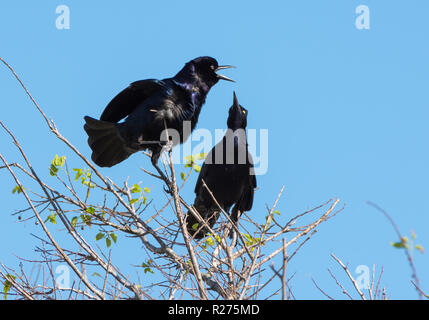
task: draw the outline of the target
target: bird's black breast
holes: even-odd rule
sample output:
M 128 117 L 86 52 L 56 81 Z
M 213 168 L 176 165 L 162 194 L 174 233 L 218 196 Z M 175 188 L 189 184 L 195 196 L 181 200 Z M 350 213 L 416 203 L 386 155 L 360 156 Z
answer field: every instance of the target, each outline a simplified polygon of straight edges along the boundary
M 196 196 L 208 206 L 213 202 L 212 197 L 207 191 L 202 181 L 204 181 L 218 202 L 226 209 L 240 200 L 245 192 L 253 191 L 253 182 L 254 177 L 249 173 L 252 166 L 251 161 L 251 157 L 247 150 L 247 146 L 245 142 L 236 144 L 235 139 L 231 141 L 233 144 L 233 150 L 228 151 L 227 140 L 225 137 L 208 154 L 202 168 L 195 189 Z M 243 162 L 237 154 L 244 153 L 245 158 Z M 227 153 L 232 151 L 234 156 L 227 156 Z
M 239 201 L 243 193 L 249 185 L 249 167 L 245 164 L 229 164 L 225 165 L 213 164 L 208 164 L 206 168 L 206 173 L 204 177 L 201 177 L 209 188 L 215 198 L 224 208 L 228 209 L 230 206 Z M 207 191 L 201 182 L 196 194 L 209 203 L 213 202 L 212 197 Z

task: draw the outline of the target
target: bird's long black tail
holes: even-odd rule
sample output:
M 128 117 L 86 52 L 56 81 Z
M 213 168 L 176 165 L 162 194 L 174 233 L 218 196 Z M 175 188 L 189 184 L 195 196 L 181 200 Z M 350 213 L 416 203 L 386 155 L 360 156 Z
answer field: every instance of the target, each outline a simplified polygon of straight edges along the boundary
M 93 152 L 91 158 L 99 167 L 110 167 L 121 162 L 129 157 L 133 153 L 126 149 L 126 148 L 121 138 L 120 138 L 118 130 L 115 123 L 99 120 L 86 116 L 84 116 L 85 122 L 84 128 L 88 136 L 88 143 Z

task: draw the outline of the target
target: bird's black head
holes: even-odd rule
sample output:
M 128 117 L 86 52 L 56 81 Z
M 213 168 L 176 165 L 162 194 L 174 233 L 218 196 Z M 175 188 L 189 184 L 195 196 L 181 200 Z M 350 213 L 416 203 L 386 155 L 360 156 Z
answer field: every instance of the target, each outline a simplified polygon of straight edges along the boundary
M 198 85 L 207 86 L 209 90 L 212 86 L 214 86 L 220 79 L 234 82 L 235 81 L 223 75 L 216 73 L 220 70 L 235 67 L 229 65 L 219 66 L 217 60 L 211 57 L 205 56 L 196 58 L 188 62 L 184 67 L 176 76 L 176 78 L 180 78 L 186 81 L 197 81 Z
M 248 111 L 238 103 L 238 101 L 235 92 L 233 94 L 233 104 L 230 108 L 229 110 L 229 114 L 227 122 L 228 128 L 234 130 L 241 129 L 245 129 L 247 125 L 247 117 Z

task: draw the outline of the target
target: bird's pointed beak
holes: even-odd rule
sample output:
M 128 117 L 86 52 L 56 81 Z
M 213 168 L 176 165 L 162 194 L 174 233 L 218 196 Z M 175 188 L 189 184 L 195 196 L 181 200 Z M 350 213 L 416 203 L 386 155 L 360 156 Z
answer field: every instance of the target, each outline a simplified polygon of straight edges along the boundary
M 225 65 L 223 66 L 219 66 L 215 69 L 215 73 L 216 72 L 220 70 L 232 68 L 235 68 L 235 66 L 229 65 Z M 234 80 L 226 76 L 221 74 L 217 74 L 217 77 L 220 79 L 228 81 L 235 82 Z
M 233 105 L 232 107 L 234 111 L 235 112 L 239 114 L 241 114 L 241 110 L 240 105 L 237 98 L 235 91 L 233 91 Z
M 233 105 L 235 108 L 239 108 L 239 103 L 237 98 L 236 95 L 235 91 L 233 91 Z

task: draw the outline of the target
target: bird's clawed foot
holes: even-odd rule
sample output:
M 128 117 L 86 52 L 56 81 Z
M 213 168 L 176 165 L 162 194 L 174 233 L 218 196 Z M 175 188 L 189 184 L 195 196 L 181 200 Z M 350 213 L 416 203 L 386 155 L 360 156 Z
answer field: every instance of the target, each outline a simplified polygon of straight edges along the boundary
M 168 140 L 170 141 L 162 141 L 160 145 L 162 146 L 162 151 L 171 152 L 172 149 L 174 145 L 172 140 Z
M 166 193 L 170 195 L 172 195 L 173 194 L 172 189 L 173 191 L 172 184 L 171 182 L 166 183 L 168 182 L 165 183 L 168 185 L 163 187 L 163 188 Z
M 157 163 L 160 156 L 160 152 L 153 152 L 151 156 L 152 157 L 151 160 L 153 166 L 156 170 L 160 176 L 161 178 L 167 186 L 168 187 L 164 186 L 164 191 L 169 194 L 171 195 L 172 193 L 173 188 L 173 184 L 159 167 Z
M 230 228 L 228 236 L 232 241 L 232 243 L 235 243 L 237 239 L 238 235 L 236 230 L 235 230 L 234 226 L 231 226 L 231 230 Z

